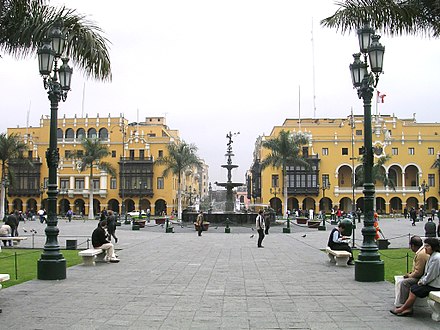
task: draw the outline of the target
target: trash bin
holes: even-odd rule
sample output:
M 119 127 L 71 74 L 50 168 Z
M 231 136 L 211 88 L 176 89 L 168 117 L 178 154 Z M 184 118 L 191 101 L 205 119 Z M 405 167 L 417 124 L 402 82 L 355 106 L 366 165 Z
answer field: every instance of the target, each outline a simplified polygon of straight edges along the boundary
M 66 250 L 76 250 L 77 248 L 77 240 L 66 240 Z
M 390 241 L 389 243 L 388 239 L 378 239 L 377 242 L 378 248 L 379 250 L 388 249 L 389 244 L 390 246 Z

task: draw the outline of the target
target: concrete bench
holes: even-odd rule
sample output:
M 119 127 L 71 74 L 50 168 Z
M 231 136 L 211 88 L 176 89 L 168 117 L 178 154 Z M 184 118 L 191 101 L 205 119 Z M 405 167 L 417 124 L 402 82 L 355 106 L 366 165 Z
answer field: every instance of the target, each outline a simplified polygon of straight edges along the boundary
M 0 237 L 0 240 L 3 241 L 13 241 L 14 246 L 15 245 L 19 245 L 22 240 L 27 240 L 27 237 Z
M 329 258 L 331 263 L 336 263 L 336 266 L 342 266 L 340 267 L 347 266 L 348 261 L 351 256 L 350 252 L 345 251 L 333 250 L 329 247 L 326 247 L 326 252 Z
M 95 265 L 95 261 L 100 262 L 104 262 L 104 258 L 106 254 L 104 249 L 97 248 L 99 249 L 91 248 L 90 249 L 79 251 L 78 255 L 82 257 L 84 266 L 93 266 Z
M 0 274 L 0 290 L 2 287 L 1 283 L 9 280 L 10 279 L 10 275 L 8 274 Z M 2 313 L 2 309 L 0 307 L 0 313 Z
M 429 306 L 432 310 L 432 316 L 431 316 L 434 321 L 440 322 L 440 291 L 432 291 L 429 293 L 428 300 L 428 304 Z
M 427 298 L 421 298 L 417 297 L 415 302 L 414 306 L 419 307 L 427 307 Z M 396 275 L 395 277 L 394 275 L 395 285 L 395 291 L 397 295 L 397 289 L 398 283 L 404 279 L 403 275 Z

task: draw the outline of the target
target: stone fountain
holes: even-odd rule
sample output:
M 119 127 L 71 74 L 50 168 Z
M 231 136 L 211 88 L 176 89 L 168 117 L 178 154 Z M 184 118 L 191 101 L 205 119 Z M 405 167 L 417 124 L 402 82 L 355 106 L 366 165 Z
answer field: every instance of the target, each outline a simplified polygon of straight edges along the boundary
M 240 133 L 233 133 L 229 132 L 225 137 L 229 140 L 227 144 L 227 153 L 224 155 L 227 156 L 227 164 L 220 166 L 227 169 L 227 182 L 222 183 L 216 182 L 215 183 L 217 186 L 226 188 L 226 195 L 225 212 L 235 212 L 235 206 L 234 208 L 235 203 L 233 199 L 233 188 L 244 185 L 241 183 L 236 183 L 232 182 L 232 169 L 239 167 L 232 164 L 232 156 L 234 156 L 232 149 L 232 137 Z
M 234 156 L 232 149 L 232 137 L 239 134 L 230 132 L 225 136 L 228 140 L 227 147 L 227 164 L 220 166 L 227 169 L 227 182 L 214 182 L 217 186 L 226 188 L 226 200 L 224 208 L 221 212 L 213 212 L 211 211 L 205 212 L 205 220 L 211 223 L 222 224 L 226 224 L 225 233 L 228 228 L 229 224 L 237 225 L 254 224 L 257 214 L 250 212 L 244 212 L 235 211 L 235 204 L 233 190 L 235 188 L 243 185 L 243 183 L 238 183 L 232 182 L 232 169 L 236 168 L 239 166 L 232 164 L 232 156 Z M 196 220 L 197 213 L 192 212 L 185 212 L 182 216 L 183 221 L 192 223 Z

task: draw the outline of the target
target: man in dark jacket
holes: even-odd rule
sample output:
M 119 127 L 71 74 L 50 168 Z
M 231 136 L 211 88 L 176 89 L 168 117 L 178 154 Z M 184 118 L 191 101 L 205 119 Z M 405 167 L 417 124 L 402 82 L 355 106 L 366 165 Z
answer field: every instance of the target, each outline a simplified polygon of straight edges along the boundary
M 11 228 L 11 236 L 18 236 L 16 233 L 18 221 L 18 216 L 17 218 L 18 212 L 19 211 L 14 211 L 16 212 L 12 212 L 7 218 L 5 222 L 5 224 L 9 225 Z
M 111 241 L 112 236 L 117 244 L 118 240 L 118 239 L 115 234 L 116 228 L 116 218 L 112 210 L 109 210 L 107 213 L 107 225 L 108 239 Z
M 106 231 L 107 225 L 107 221 L 104 220 L 99 223 L 97 228 L 93 231 L 92 236 L 92 244 L 94 248 L 98 248 L 102 249 L 106 251 L 106 254 L 105 261 L 109 262 L 113 262 L 116 263 L 120 261 L 116 256 L 114 252 L 114 247 L 112 243 L 108 241 L 107 240 L 107 235 Z

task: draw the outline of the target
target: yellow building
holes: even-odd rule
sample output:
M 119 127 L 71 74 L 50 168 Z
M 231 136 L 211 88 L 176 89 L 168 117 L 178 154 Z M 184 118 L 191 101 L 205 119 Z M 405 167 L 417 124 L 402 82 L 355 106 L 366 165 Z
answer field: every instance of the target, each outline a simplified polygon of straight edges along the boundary
M 299 166 L 291 166 L 287 167 L 288 183 L 288 209 L 321 210 L 329 212 L 331 208 L 339 208 L 346 212 L 352 211 L 354 198 L 357 207 L 363 209 L 363 198 L 362 187 L 353 187 L 353 182 L 356 182 L 356 172 L 361 165 L 361 158 L 364 141 L 363 116 L 354 115 L 346 118 L 324 119 L 286 119 L 282 126 L 275 126 L 270 135 L 258 138 L 255 145 L 254 156 L 249 183 L 250 196 L 254 199 L 254 203 L 267 203 L 278 212 L 283 209 L 283 177 L 280 169 L 269 166 L 261 171 L 261 162 L 269 152 L 262 147 L 262 141 L 276 137 L 281 130 L 292 132 L 303 132 L 309 136 L 311 142 L 302 148 L 302 154 L 311 166 L 307 168 Z M 391 183 L 387 184 L 379 180 L 375 184 L 376 191 L 375 200 L 375 208 L 380 213 L 402 213 L 404 209 L 423 207 L 424 199 L 428 213 L 432 208 L 438 209 L 439 191 L 439 169 L 432 166 L 440 154 L 440 123 L 417 123 L 415 119 L 399 119 L 392 115 L 377 115 L 372 118 L 374 161 L 387 155 L 391 158 L 382 165 L 382 171 Z M 430 190 L 422 189 L 427 186 Z
M 180 142 L 179 131 L 168 128 L 164 117 L 147 117 L 144 122 L 130 123 L 122 116 L 101 118 L 98 114 L 97 118 L 58 118 L 57 138 L 60 158 L 57 172 L 59 194 L 57 204 L 57 212 L 63 214 L 70 209 L 76 214 L 88 214 L 89 204 L 89 188 L 93 186 L 94 204 L 94 214 L 98 213 L 105 208 L 121 213 L 124 209 L 128 212 L 141 209 L 145 210 L 150 209 L 152 214 L 160 214 L 164 211 L 168 214 L 177 209 L 177 178 L 172 175 L 163 178 L 164 167 L 154 164 L 156 158 L 167 156 L 167 144 Z M 45 153 L 49 145 L 49 135 L 50 119 L 41 117 L 39 127 L 9 128 L 7 133 L 19 135 L 28 148 L 27 158 L 31 160 L 34 166 L 29 166 L 17 160 L 10 163 L 18 181 L 7 188 L 7 208 L 9 212 L 15 209 L 24 211 L 29 210 L 35 211 L 41 208 L 47 208 L 47 198 L 48 168 L 46 164 Z M 103 160 L 113 165 L 118 175 L 114 177 L 94 167 L 92 183 L 89 178 L 90 170 L 82 172 L 78 170 L 78 161 L 69 157 L 74 150 L 81 150 L 81 140 L 85 138 L 97 138 L 110 149 L 110 156 Z M 191 191 L 199 196 L 203 196 L 201 169 L 196 169 L 186 174 L 181 187 L 185 191 L 191 187 Z M 203 171 L 208 171 L 206 166 Z M 204 173 L 205 179 L 208 173 Z

